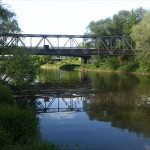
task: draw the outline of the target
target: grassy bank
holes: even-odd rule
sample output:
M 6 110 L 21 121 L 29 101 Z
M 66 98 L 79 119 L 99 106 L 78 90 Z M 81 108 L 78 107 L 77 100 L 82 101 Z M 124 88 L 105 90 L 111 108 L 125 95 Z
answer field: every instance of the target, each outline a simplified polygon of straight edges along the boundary
M 149 74 L 150 72 L 150 70 L 148 68 L 144 67 L 139 67 L 139 65 L 134 63 L 130 63 L 123 65 L 118 66 L 116 67 L 112 67 L 104 64 L 100 65 L 97 68 L 95 65 L 89 64 L 83 66 L 75 64 L 64 64 L 58 63 L 60 64 L 46 64 L 41 66 L 42 69 L 58 69 L 65 70 L 69 71 L 67 70 L 73 71 L 71 70 L 86 71 L 105 72 L 110 72 L 121 73 L 125 73 L 142 74 Z

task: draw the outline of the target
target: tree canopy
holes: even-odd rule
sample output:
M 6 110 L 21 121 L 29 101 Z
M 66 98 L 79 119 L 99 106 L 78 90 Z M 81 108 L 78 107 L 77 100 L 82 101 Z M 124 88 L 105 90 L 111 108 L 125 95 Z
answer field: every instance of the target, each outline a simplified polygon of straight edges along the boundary
M 124 10 L 119 11 L 118 14 L 114 14 L 112 18 L 108 18 L 100 20 L 95 22 L 96 21 L 91 21 L 87 27 L 87 32 L 84 34 L 98 35 L 103 36 L 107 36 L 120 35 L 118 36 L 126 35 L 130 35 L 132 26 L 136 25 L 139 21 L 140 22 L 143 17 L 143 15 L 148 11 L 140 7 L 134 10 L 134 9 L 130 11 Z
M 17 19 L 16 20 L 16 15 L 13 11 L 9 10 L 6 4 L 3 4 L 0 0 L 0 32 L 3 33 L 17 33 L 21 31 L 19 27 Z
M 29 53 L 27 53 L 27 51 L 21 48 L 13 47 L 11 47 L 11 52 L 12 52 L 9 58 L 4 60 L 1 60 L 0 63 L 0 81 L 3 82 L 10 80 L 14 85 L 20 86 L 29 84 L 33 82 L 36 77 L 36 74 L 37 68 L 34 61 Z M 7 8 L 7 5 L 2 4 L 2 2 L 0 2 L 0 32 L 3 33 L 18 33 L 21 31 L 18 24 L 15 13 Z M 3 42 L 3 40 L 8 40 L 6 39 L 0 39 L 0 42 Z
M 148 13 L 146 13 L 143 18 L 137 25 L 133 26 L 131 36 L 133 40 L 134 40 L 136 44 L 136 48 L 141 49 L 141 48 L 144 49 L 142 48 L 146 49 L 148 48 L 149 50 L 150 46 L 150 12 Z

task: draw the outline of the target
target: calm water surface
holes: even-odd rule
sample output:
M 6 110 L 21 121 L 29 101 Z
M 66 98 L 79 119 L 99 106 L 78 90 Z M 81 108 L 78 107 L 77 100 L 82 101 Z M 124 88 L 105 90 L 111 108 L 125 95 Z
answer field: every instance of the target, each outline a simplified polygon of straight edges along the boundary
M 74 149 L 78 148 L 80 150 L 150 150 L 150 76 L 141 76 L 117 74 L 105 73 L 94 73 L 57 71 L 51 70 L 53 71 L 41 71 L 38 78 L 41 88 L 39 92 L 36 96 L 37 104 L 37 109 L 40 113 L 37 115 L 40 119 L 40 128 L 42 139 L 46 140 L 61 146 L 62 144 L 64 149 Z

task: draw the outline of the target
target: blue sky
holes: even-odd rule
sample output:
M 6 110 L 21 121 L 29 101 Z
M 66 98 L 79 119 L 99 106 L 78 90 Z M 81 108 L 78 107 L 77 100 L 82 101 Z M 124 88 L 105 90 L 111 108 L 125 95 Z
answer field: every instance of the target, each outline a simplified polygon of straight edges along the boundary
M 16 13 L 18 21 L 23 33 L 28 34 L 75 34 L 77 35 L 82 34 L 86 31 L 86 27 L 89 23 L 91 21 L 96 21 L 101 19 L 105 19 L 107 17 L 111 17 L 120 10 L 129 10 L 134 9 L 140 7 L 142 7 L 146 9 L 150 9 L 150 0 L 2 0 L 3 3 L 5 3 L 9 4 L 11 9 Z

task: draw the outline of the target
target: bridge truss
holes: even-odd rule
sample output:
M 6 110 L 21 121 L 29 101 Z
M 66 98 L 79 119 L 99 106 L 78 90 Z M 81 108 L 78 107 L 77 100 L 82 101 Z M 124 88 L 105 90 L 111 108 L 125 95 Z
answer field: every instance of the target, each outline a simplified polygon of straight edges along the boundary
M 135 55 L 135 51 L 133 42 L 132 41 L 129 37 L 123 36 L 102 36 L 82 35 L 54 35 L 34 34 L 1 34 L 0 37 L 0 49 L 4 51 L 7 49 L 12 49 L 13 46 L 23 47 L 25 48 L 34 54 L 41 55 L 49 55 L 70 56 L 79 56 L 79 57 L 83 56 L 100 55 Z

